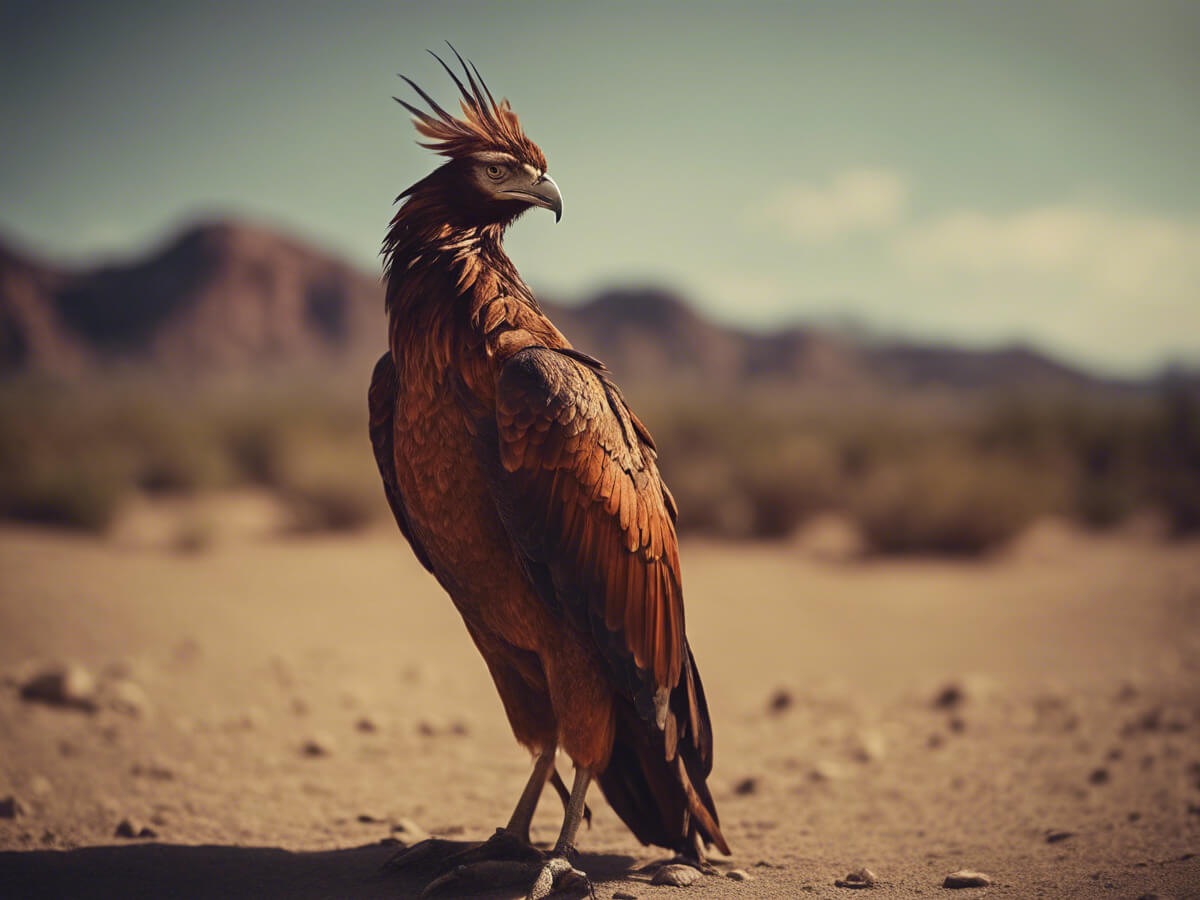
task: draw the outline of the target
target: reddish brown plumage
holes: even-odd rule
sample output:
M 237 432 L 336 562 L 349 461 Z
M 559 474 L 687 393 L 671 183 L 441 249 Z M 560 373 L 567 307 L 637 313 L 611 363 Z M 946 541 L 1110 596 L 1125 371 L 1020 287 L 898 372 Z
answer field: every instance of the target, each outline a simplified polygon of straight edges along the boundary
M 705 781 L 712 767 L 712 738 L 703 690 L 687 643 L 672 499 L 657 471 L 654 443 L 600 363 L 576 351 L 545 316 L 501 247 L 502 233 L 525 205 L 483 197 L 468 176 L 473 153 L 500 150 L 541 172 L 546 159 L 524 134 L 505 100 L 497 105 L 477 74 L 464 66 L 470 89 L 459 83 L 466 122 L 452 118 L 417 89 L 435 111 L 432 116 L 410 106 L 418 128 L 450 161 L 406 192 L 385 244 L 390 349 L 377 364 L 370 391 L 371 438 L 389 502 L 416 555 L 450 594 L 492 675 L 517 739 L 533 751 L 559 745 L 577 764 L 592 769 L 614 808 L 641 840 L 690 853 L 697 836 L 728 852 Z

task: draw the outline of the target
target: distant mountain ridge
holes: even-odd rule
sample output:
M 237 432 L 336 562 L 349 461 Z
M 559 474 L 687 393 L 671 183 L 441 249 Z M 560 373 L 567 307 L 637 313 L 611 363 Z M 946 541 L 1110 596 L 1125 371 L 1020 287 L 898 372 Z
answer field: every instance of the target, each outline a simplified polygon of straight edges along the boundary
M 386 344 L 381 282 L 335 257 L 272 229 L 228 221 L 195 225 L 139 259 L 91 268 L 71 269 L 47 265 L 0 242 L 0 374 L 34 371 L 71 375 L 115 365 L 160 367 L 197 374 L 254 369 L 268 364 L 319 366 L 380 353 Z M 762 334 L 726 327 L 704 317 L 678 295 L 662 289 L 612 289 L 573 307 L 544 302 L 548 313 L 579 348 L 601 359 L 628 383 L 685 383 L 717 389 L 764 385 L 780 388 L 1007 390 L 1076 390 L 1115 385 L 1023 347 L 981 351 L 903 342 L 870 342 L 818 328 L 795 327 Z

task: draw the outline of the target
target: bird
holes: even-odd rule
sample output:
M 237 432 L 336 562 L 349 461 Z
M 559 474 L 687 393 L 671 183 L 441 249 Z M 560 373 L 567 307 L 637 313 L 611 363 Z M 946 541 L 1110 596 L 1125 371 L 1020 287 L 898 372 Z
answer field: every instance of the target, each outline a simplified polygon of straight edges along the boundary
M 497 102 L 477 69 L 448 44 L 459 69 L 429 50 L 457 88 L 460 114 L 447 111 L 409 77 L 400 76 L 418 96 L 397 101 L 411 116 L 422 146 L 445 158 L 437 168 L 401 193 L 382 247 L 389 346 L 374 368 L 369 389 L 370 438 L 388 503 L 415 556 L 448 594 L 491 675 L 514 736 L 533 756 L 532 772 L 508 823 L 478 847 L 450 852 L 432 840 L 401 851 L 396 864 L 433 855 L 442 873 L 426 890 L 530 881 L 529 898 L 591 884 L 574 864 L 576 834 L 588 810 L 587 791 L 594 781 L 615 813 L 642 843 L 663 847 L 701 867 L 715 850 L 730 854 L 707 781 L 713 767 L 713 736 L 707 700 L 686 632 L 674 499 L 659 473 L 655 443 L 602 362 L 576 349 L 545 314 L 502 246 L 506 229 L 528 210 L 542 207 L 562 219 L 563 198 L 541 149 L 526 135 L 507 98 Z M 547 782 L 564 797 L 563 825 L 551 852 L 530 845 L 530 821 Z M 556 772 L 557 753 L 569 757 L 575 773 L 569 793 Z

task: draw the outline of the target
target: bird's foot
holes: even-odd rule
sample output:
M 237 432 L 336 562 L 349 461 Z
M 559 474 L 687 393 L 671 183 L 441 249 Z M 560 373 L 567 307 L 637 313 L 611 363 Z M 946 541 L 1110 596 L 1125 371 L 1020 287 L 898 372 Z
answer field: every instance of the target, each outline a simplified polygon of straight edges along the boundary
M 594 890 L 585 873 L 573 867 L 569 860 L 562 856 L 556 856 L 544 861 L 498 860 L 485 860 L 459 865 L 430 882 L 421 895 L 425 898 L 451 896 L 459 897 L 524 884 L 531 884 L 525 900 L 541 900 L 553 896 L 595 898 Z
M 487 861 L 520 862 L 540 865 L 546 859 L 543 852 L 532 846 L 528 838 L 506 828 L 497 828 L 494 834 L 485 842 L 476 846 L 451 854 L 444 859 L 442 871 L 448 871 L 456 867 Z
M 595 891 L 586 873 L 574 867 L 566 856 L 556 855 L 547 860 L 538 873 L 527 895 L 525 900 L 541 900 L 554 894 L 559 894 L 582 897 L 588 897 L 595 900 Z
M 448 858 L 458 852 L 462 843 L 436 838 L 429 838 L 398 850 L 382 865 L 385 870 L 405 869 L 418 871 L 423 869 L 438 870 Z

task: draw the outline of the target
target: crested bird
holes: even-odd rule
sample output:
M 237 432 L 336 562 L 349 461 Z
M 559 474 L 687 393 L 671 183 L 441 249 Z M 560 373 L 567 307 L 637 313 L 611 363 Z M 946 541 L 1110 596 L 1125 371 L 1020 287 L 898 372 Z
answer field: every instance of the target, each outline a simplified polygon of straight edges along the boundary
M 412 80 L 400 75 L 427 108 L 396 98 L 412 117 L 423 146 L 446 158 L 440 166 L 403 192 L 383 245 L 389 349 L 376 363 L 369 391 L 370 437 L 389 506 L 417 558 L 447 592 L 489 670 L 516 740 L 533 754 L 533 770 L 508 823 L 481 846 L 442 858 L 443 875 L 429 887 L 466 886 L 472 872 L 530 880 L 533 899 L 587 880 L 571 861 L 589 786 L 594 780 L 614 811 L 642 843 L 663 846 L 700 865 L 711 846 L 730 853 L 707 782 L 713 763 L 712 729 L 703 687 L 686 632 L 673 498 L 658 472 L 655 443 L 601 362 L 575 349 L 544 313 L 501 245 L 506 228 L 533 206 L 562 215 L 562 196 L 541 149 L 527 137 L 506 98 L 497 102 L 476 68 L 451 47 L 461 72 L 432 53 L 458 88 L 461 116 L 448 112 Z M 529 845 L 530 819 L 548 781 L 564 796 L 564 818 L 554 849 L 546 854 Z M 559 750 L 574 766 L 574 783 L 567 793 L 555 769 Z M 396 859 L 425 857 L 438 849 L 416 844 Z

